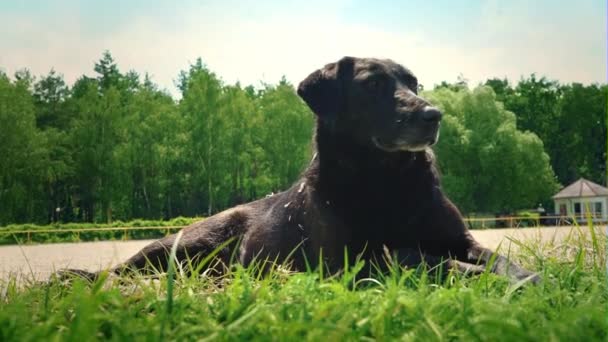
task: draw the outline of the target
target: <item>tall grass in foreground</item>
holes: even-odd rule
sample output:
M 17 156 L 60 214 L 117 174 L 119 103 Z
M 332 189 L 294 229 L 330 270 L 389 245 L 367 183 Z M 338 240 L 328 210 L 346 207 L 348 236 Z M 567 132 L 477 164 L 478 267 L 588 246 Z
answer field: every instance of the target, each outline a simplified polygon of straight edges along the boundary
M 91 284 L 77 279 L 70 285 L 56 281 L 45 284 L 20 284 L 14 277 L 0 285 L 0 341 L 47 340 L 90 340 L 101 339 L 124 340 L 308 340 L 319 341 L 360 340 L 390 340 L 395 339 L 429 341 L 457 340 L 466 341 L 604 341 L 608 338 L 606 268 L 606 236 L 600 237 L 592 227 L 574 227 L 568 241 L 559 243 L 517 242 L 518 251 L 512 253 L 520 263 L 541 273 L 545 281 L 537 286 L 513 286 L 504 278 L 489 274 L 469 278 L 453 275 L 439 281 L 423 272 L 393 267 L 389 273 L 368 278 L 356 278 L 352 275 L 362 264 L 350 265 L 340 277 L 323 274 L 322 269 L 299 273 L 290 273 L 279 266 L 263 277 L 258 269 L 233 265 L 224 277 L 185 274 L 179 267 L 173 268 L 176 277 L 161 276 L 157 281 L 141 277 L 117 278 L 105 276 Z

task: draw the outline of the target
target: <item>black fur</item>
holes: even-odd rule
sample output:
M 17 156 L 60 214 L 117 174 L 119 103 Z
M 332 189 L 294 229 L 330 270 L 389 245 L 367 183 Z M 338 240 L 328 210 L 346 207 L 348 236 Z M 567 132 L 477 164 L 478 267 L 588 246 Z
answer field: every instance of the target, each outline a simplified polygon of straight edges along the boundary
M 351 259 L 358 255 L 365 259 L 381 260 L 386 248 L 397 256 L 403 265 L 415 265 L 424 261 L 433 266 L 445 259 L 448 268 L 466 272 L 481 272 L 493 253 L 478 245 L 467 230 L 457 209 L 442 193 L 430 146 L 437 140 L 441 113 L 417 95 L 417 80 L 410 71 L 389 60 L 365 59 L 347 57 L 314 72 L 299 85 L 298 93 L 317 115 L 315 156 L 301 178 L 289 189 L 278 194 L 230 209 L 184 228 L 178 251 L 178 259 L 193 258 L 196 262 L 231 238 L 239 241 L 227 246 L 218 253 L 217 260 L 228 263 L 232 255 L 245 266 L 257 259 L 284 260 L 288 255 L 293 269 L 304 270 L 307 261 L 316 266 L 321 250 L 326 264 L 334 271 L 343 266 L 344 248 L 348 248 Z M 144 269 L 147 263 L 159 269 L 166 268 L 168 254 L 176 235 L 171 235 L 148 246 L 124 263 L 113 268 L 114 272 Z M 537 282 L 539 277 L 498 255 L 492 271 L 508 276 L 515 281 L 528 277 Z

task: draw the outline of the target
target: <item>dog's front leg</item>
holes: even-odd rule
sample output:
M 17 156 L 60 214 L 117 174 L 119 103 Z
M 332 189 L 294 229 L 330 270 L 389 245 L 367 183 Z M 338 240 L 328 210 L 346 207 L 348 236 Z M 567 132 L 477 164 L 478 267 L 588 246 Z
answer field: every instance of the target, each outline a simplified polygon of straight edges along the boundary
M 527 270 L 512 262 L 506 257 L 500 254 L 495 253 L 488 249 L 474 244 L 468 251 L 467 256 L 467 262 L 476 263 L 485 267 L 490 266 L 490 271 L 497 274 L 509 277 L 512 281 L 517 282 L 526 279 L 535 284 L 540 282 L 541 280 L 540 276 L 536 273 Z
M 473 275 L 482 273 L 486 270 L 483 265 L 476 264 L 462 261 L 451 258 L 447 258 L 439 256 L 427 254 L 422 252 L 418 249 L 412 248 L 402 248 L 394 251 L 389 257 L 384 258 L 390 261 L 397 261 L 400 266 L 404 267 L 415 268 L 424 265 L 429 271 L 429 273 L 435 273 L 439 272 L 443 276 L 447 275 L 451 270 L 461 274 Z

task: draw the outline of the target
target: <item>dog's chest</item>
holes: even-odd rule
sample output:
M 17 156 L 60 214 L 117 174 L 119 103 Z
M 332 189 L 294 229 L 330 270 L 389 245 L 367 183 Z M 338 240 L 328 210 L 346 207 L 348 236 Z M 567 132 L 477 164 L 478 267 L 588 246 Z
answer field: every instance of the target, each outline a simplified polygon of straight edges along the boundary
M 424 222 L 432 203 L 424 196 L 404 196 L 405 189 L 396 187 L 388 188 L 364 186 L 360 187 L 352 187 L 350 192 L 334 193 L 332 197 L 326 197 L 317 202 L 324 204 L 319 211 L 319 221 L 324 223 L 318 228 L 323 232 L 319 238 L 335 240 L 350 246 L 355 246 L 368 244 L 383 245 L 399 244 L 416 246 L 418 241 L 425 238 Z

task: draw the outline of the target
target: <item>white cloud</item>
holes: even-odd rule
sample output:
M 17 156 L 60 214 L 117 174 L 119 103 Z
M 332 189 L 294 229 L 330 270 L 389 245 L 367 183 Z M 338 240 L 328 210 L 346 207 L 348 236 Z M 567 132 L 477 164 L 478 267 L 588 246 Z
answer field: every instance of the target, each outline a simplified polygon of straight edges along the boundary
M 139 16 L 131 24 L 102 38 L 92 39 L 81 33 L 86 25 L 75 13 L 67 15 L 63 24 L 46 28 L 43 24 L 14 19 L 1 25 L 18 29 L 9 36 L 22 41 L 22 45 L 1 43 L 0 65 L 12 72 L 21 67 L 28 67 L 36 74 L 45 74 L 52 67 L 65 75 L 68 82 L 72 82 L 83 73 L 91 74 L 94 63 L 105 49 L 111 50 L 122 71 L 134 69 L 142 73 L 148 71 L 157 83 L 175 93 L 173 82 L 179 72 L 200 56 L 209 67 L 230 84 L 240 79 L 242 84 L 257 84 L 261 81 L 276 83 L 283 74 L 295 84 L 316 69 L 345 55 L 387 57 L 408 66 L 427 87 L 444 80 L 454 81 L 461 72 L 473 84 L 495 76 L 505 76 L 514 81 L 533 72 L 566 82 L 604 82 L 604 68 L 605 52 L 597 53 L 595 36 L 582 36 L 578 31 L 597 30 L 596 26 L 563 28 L 562 22 L 547 22 L 530 28 L 529 21 L 536 18 L 518 15 L 517 9 L 501 14 L 491 2 L 484 10 L 486 20 L 471 25 L 479 25 L 480 31 L 475 48 L 470 47 L 471 37 L 433 37 L 422 31 L 391 32 L 341 21 L 339 16 L 340 6 L 333 7 L 317 14 L 280 13 L 268 20 L 244 19 L 239 16 L 225 17 L 215 15 L 206 8 L 181 14 L 181 24 L 169 29 L 157 23 L 154 17 Z

